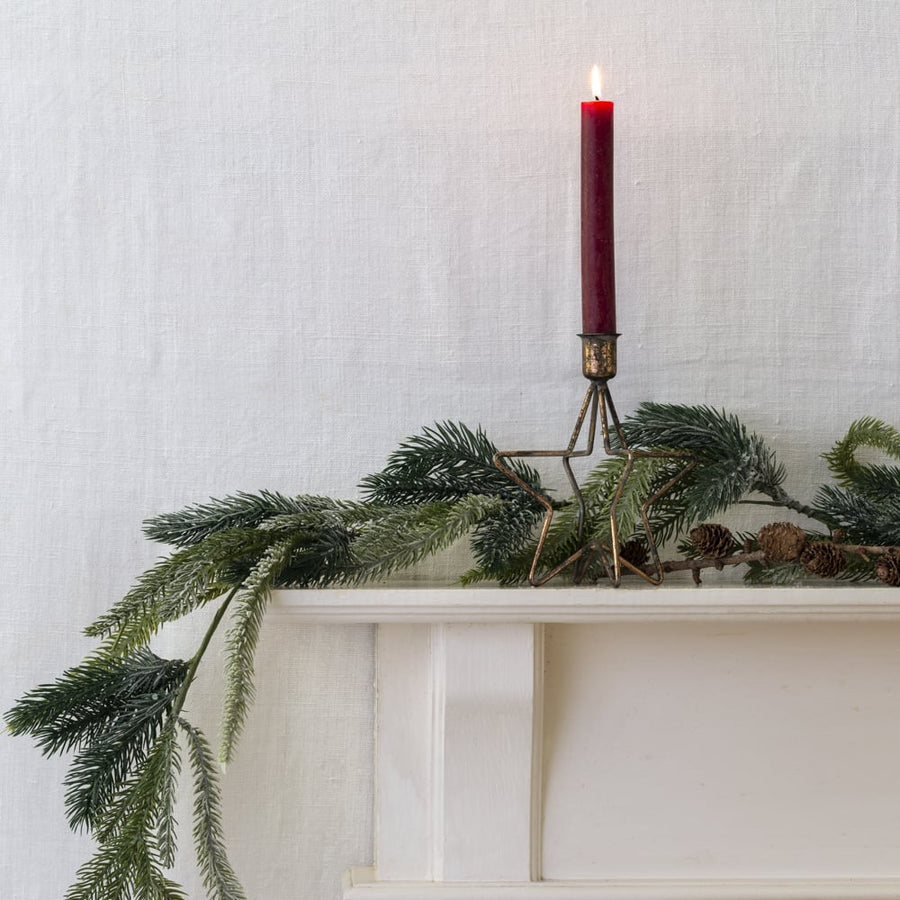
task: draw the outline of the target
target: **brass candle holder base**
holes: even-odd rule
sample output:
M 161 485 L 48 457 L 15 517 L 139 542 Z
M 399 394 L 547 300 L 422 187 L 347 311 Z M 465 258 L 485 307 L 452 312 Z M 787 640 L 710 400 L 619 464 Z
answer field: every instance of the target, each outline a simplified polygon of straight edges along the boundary
M 569 567 L 575 565 L 575 583 L 581 583 L 594 556 L 599 555 L 612 586 L 619 587 L 623 567 L 655 586 L 663 582 L 663 572 L 657 545 L 649 521 L 648 510 L 653 503 L 667 492 L 695 466 L 695 460 L 690 453 L 659 450 L 638 450 L 629 447 L 607 384 L 616 374 L 616 334 L 582 334 L 582 372 L 590 382 L 567 447 L 562 450 L 518 450 L 497 452 L 493 461 L 496 467 L 536 499 L 546 510 L 528 580 L 534 586 L 543 585 Z M 577 537 L 580 547 L 565 560 L 546 572 L 540 573 L 540 561 L 553 516 L 554 506 L 549 497 L 530 486 L 501 460 L 509 458 L 533 458 L 538 457 L 560 457 L 577 503 Z M 617 516 L 618 505 L 635 463 L 638 458 L 684 459 L 688 464 L 641 505 L 641 519 L 651 561 L 649 572 L 622 558 Z M 586 510 L 584 497 L 571 468 L 571 459 L 590 456 L 593 452 L 598 416 L 598 411 L 604 450 L 607 455 L 624 458 L 626 462 L 611 503 L 609 520 L 611 541 L 609 546 L 594 538 L 584 541 Z M 587 444 L 583 451 L 575 448 L 589 413 Z M 614 430 L 617 446 L 612 445 L 611 435 Z

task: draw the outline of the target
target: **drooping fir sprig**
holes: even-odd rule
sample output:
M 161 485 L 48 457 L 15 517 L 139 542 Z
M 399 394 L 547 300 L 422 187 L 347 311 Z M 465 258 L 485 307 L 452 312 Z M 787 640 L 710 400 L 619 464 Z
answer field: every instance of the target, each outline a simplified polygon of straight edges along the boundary
M 493 466 L 496 448 L 482 430 L 451 422 L 435 424 L 403 442 L 381 471 L 363 479 L 361 502 L 310 495 L 289 497 L 273 492 L 241 493 L 147 520 L 145 534 L 176 549 L 137 579 L 132 589 L 86 629 L 102 644 L 86 661 L 25 695 L 5 717 L 12 734 L 31 734 L 45 754 L 74 753 L 65 796 L 70 825 L 90 830 L 97 841 L 97 853 L 79 870 L 66 900 L 182 899 L 185 892 L 165 875 L 174 862 L 177 833 L 173 805 L 185 747 L 192 774 L 195 850 L 208 896 L 214 900 L 245 900 L 224 849 L 214 754 L 205 736 L 182 715 L 188 692 L 213 636 L 227 619 L 224 707 L 218 758 L 229 762 L 248 719 L 254 691 L 254 664 L 261 624 L 273 588 L 361 584 L 387 577 L 468 536 L 474 565 L 460 580 L 519 584 L 528 577 L 543 507 Z M 651 526 L 660 542 L 691 534 L 680 546 L 684 559 L 663 561 L 664 571 L 690 570 L 696 581 L 702 568 L 743 565 L 750 583 L 788 583 L 809 575 L 900 583 L 900 467 L 859 462 L 855 453 L 865 446 L 900 460 L 900 433 L 876 419 L 860 419 L 825 457 L 837 483 L 820 488 L 812 504 L 801 503 L 784 492 L 785 472 L 771 448 L 733 416 L 705 407 L 643 403 L 624 424 L 631 446 L 691 451 L 699 465 L 651 508 Z M 619 502 L 617 520 L 625 554 L 641 566 L 641 502 L 673 476 L 671 460 L 639 459 Z M 736 538 L 706 521 L 736 503 L 759 502 L 808 516 L 822 524 L 822 532 L 808 532 L 784 522 Z M 608 543 L 611 498 L 621 477 L 624 459 L 604 457 L 586 477 L 584 538 Z M 198 649 L 189 660 L 161 660 L 148 649 L 148 641 L 167 624 L 208 605 L 215 611 Z M 542 558 L 551 567 L 577 549 L 577 510 L 573 500 L 559 499 Z M 537 471 L 516 460 L 511 462 L 522 481 L 544 493 Z M 587 579 L 603 577 L 596 558 Z
M 245 900 L 245 895 L 228 859 L 222 832 L 219 779 L 213 752 L 204 734 L 184 719 L 179 717 L 178 723 L 185 735 L 193 775 L 194 803 L 194 826 L 193 833 L 196 853 L 201 875 L 209 896 L 229 900 Z
M 136 897 L 185 898 L 184 892 L 164 874 L 175 863 L 176 825 L 173 810 L 180 759 L 176 728 L 179 713 L 194 666 L 188 661 L 162 659 L 144 647 L 125 657 L 108 654 L 103 648 L 80 665 L 65 672 L 55 683 L 39 686 L 24 696 L 5 718 L 11 734 L 31 734 L 46 755 L 75 750 L 75 757 L 67 776 L 66 808 L 72 829 L 89 828 L 99 844 L 93 857 L 80 868 L 65 900 L 102 900 Z M 217 795 L 197 796 L 204 809 L 218 806 Z M 210 893 L 210 897 L 223 898 L 227 895 Z
M 270 545 L 244 582 L 234 593 L 231 623 L 226 635 L 225 690 L 219 758 L 225 765 L 232 760 L 235 744 L 243 729 L 248 711 L 255 693 L 253 680 L 255 654 L 266 606 L 273 586 L 290 561 L 292 553 L 300 542 L 300 538 L 285 538 Z
M 183 547 L 141 575 L 128 593 L 85 629 L 87 636 L 111 639 L 110 651 L 124 655 L 145 644 L 165 623 L 174 621 L 219 598 L 243 574 L 248 574 L 272 541 L 271 535 L 258 529 L 227 528 L 209 534 L 196 543 Z
M 143 647 L 127 658 L 113 657 L 101 651 L 77 666 L 66 671 L 52 684 L 39 686 L 25 695 L 7 716 L 7 725 L 12 734 L 32 734 L 43 753 L 48 756 L 75 750 L 75 757 L 66 780 L 66 802 L 69 824 L 74 829 L 95 827 L 126 782 L 130 772 L 140 765 L 156 741 L 187 673 L 189 663 L 179 660 L 163 660 Z

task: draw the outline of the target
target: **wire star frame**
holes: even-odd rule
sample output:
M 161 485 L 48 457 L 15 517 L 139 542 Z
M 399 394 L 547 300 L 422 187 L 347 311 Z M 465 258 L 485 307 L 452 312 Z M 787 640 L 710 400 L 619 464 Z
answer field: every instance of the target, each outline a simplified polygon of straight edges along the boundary
M 582 581 L 593 558 L 598 554 L 608 578 L 614 588 L 619 586 L 623 567 L 655 586 L 663 582 L 663 568 L 649 519 L 648 510 L 654 502 L 674 487 L 697 463 L 691 453 L 660 450 L 642 450 L 629 447 L 607 384 L 616 373 L 616 335 L 581 335 L 583 351 L 583 373 L 591 382 L 582 404 L 568 446 L 562 450 L 519 450 L 498 452 L 493 460 L 495 466 L 539 502 L 546 510 L 529 574 L 529 581 L 534 587 L 543 585 L 571 566 L 575 565 L 575 584 Z M 579 547 L 575 552 L 547 572 L 539 573 L 539 566 L 555 508 L 550 498 L 527 483 L 501 460 L 512 458 L 533 458 L 537 457 L 562 458 L 563 466 L 578 506 L 576 525 Z M 650 573 L 622 557 L 617 517 L 618 505 L 633 469 L 635 460 L 640 458 L 684 459 L 688 464 L 643 502 L 640 512 L 652 564 Z M 598 411 L 604 450 L 608 456 L 624 458 L 626 462 L 612 500 L 609 514 L 611 547 L 595 538 L 585 541 L 586 502 L 571 467 L 571 459 L 591 456 L 595 443 Z M 589 418 L 587 444 L 583 450 L 575 450 L 588 412 Z M 610 420 L 615 431 L 617 446 L 612 446 Z

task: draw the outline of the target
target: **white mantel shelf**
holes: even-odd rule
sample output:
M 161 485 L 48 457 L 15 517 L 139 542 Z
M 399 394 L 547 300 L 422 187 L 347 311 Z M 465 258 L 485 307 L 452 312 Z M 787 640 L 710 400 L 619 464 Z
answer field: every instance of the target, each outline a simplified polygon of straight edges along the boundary
M 763 879 L 656 880 L 646 879 L 572 882 L 562 883 L 547 881 L 524 883 L 464 885 L 456 884 L 394 884 L 387 886 L 375 882 L 372 868 L 358 868 L 347 874 L 344 880 L 345 900 L 602 900 L 897 900 L 900 881 L 887 879 L 793 879 L 789 880 Z
M 900 590 L 880 585 L 761 587 L 716 583 L 714 572 L 698 588 L 685 577 L 656 588 L 643 585 L 524 588 L 406 586 L 276 591 L 268 617 L 284 624 L 377 624 L 375 867 L 353 869 L 345 879 L 344 900 L 900 900 Z
M 900 589 L 878 585 L 850 586 L 827 583 L 820 586 L 783 587 L 664 585 L 657 588 L 628 584 L 616 589 L 605 587 L 546 587 L 538 588 L 382 587 L 347 589 L 276 590 L 269 615 L 277 619 L 329 623 L 419 623 L 593 623 L 637 621 L 771 620 L 900 620 Z

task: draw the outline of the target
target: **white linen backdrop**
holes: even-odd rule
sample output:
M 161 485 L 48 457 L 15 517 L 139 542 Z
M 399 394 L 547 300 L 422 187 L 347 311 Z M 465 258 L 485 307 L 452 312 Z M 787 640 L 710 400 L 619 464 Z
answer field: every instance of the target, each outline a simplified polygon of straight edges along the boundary
M 789 490 L 805 498 L 827 474 L 819 455 L 863 413 L 898 423 L 898 149 L 900 145 L 900 10 L 894 0 L 489 0 L 477 3 L 429 0 L 169 0 L 148 4 L 103 0 L 7 0 L 0 11 L 0 321 L 2 352 L 2 706 L 78 661 L 93 645 L 78 630 L 120 596 L 162 550 L 141 538 L 142 519 L 214 496 L 263 488 L 354 497 L 359 477 L 378 468 L 399 440 L 438 419 L 481 424 L 500 446 L 553 447 L 567 440 L 584 389 L 579 360 L 579 102 L 587 98 L 591 64 L 603 65 L 607 97 L 616 102 L 616 209 L 620 360 L 613 393 L 623 416 L 644 399 L 709 404 L 733 411 L 769 438 L 790 470 Z M 341 870 L 372 858 L 372 629 L 268 625 L 260 649 L 257 701 L 239 757 L 223 779 L 230 852 L 251 898 L 338 898 Z M 58 898 L 91 848 L 63 822 L 63 761 L 43 761 L 27 740 L 0 736 L 3 895 L 20 900 Z M 214 737 L 219 698 L 213 659 L 189 709 Z M 197 620 L 162 638 L 164 652 L 189 654 L 204 623 Z M 203 892 L 186 861 L 178 871 L 196 898 Z M 185 857 L 190 860 L 189 808 L 181 812 Z

